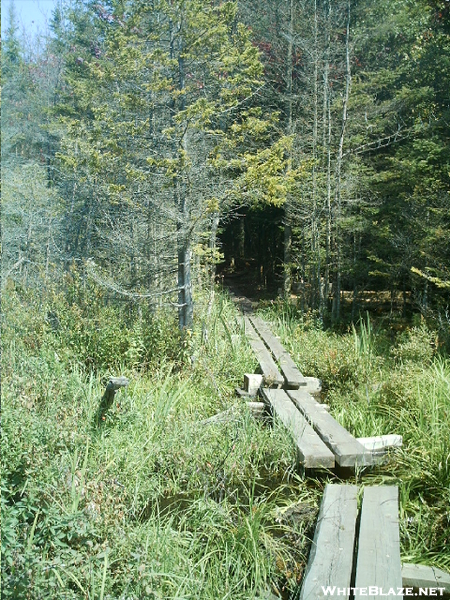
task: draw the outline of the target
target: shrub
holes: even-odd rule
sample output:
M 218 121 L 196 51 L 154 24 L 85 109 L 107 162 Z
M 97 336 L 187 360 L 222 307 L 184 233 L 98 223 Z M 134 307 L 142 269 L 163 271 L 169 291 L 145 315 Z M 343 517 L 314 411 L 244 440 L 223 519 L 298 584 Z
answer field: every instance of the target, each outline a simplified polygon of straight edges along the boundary
M 397 363 L 416 363 L 420 365 L 430 365 L 436 352 L 438 344 L 438 340 L 436 332 L 429 330 L 425 324 L 414 327 L 403 332 L 398 337 L 396 346 L 392 348 L 391 353 Z

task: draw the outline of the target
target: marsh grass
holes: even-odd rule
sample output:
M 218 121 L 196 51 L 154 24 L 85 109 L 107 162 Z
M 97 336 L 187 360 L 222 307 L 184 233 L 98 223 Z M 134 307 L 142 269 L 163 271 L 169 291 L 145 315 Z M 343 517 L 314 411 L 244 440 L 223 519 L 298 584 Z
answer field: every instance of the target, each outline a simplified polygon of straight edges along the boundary
M 305 496 L 305 479 L 296 475 L 296 448 L 277 422 L 272 426 L 256 421 L 233 391 L 242 382 L 243 372 L 255 370 L 255 361 L 249 349 L 233 304 L 222 296 L 210 307 L 199 299 L 198 321 L 192 335 L 186 338 L 181 353 L 166 352 L 137 370 L 134 354 L 128 361 L 122 347 L 120 365 L 114 357 L 105 365 L 106 350 L 97 348 L 98 363 L 87 367 L 77 347 L 71 354 L 64 345 L 65 328 L 54 331 L 45 319 L 49 309 L 44 305 L 30 317 L 28 299 L 16 300 L 4 323 L 2 538 L 3 598 L 117 599 L 148 598 L 180 599 L 255 598 L 268 588 L 285 588 L 285 594 L 294 589 L 305 563 L 308 540 L 306 523 L 279 520 L 279 510 Z M 131 385 L 119 392 L 101 427 L 92 425 L 106 383 L 110 375 L 126 375 Z M 203 419 L 234 406 L 233 421 L 204 425 Z M 320 485 L 310 485 L 306 494 L 313 511 L 319 502 Z M 98 327 L 103 323 L 101 309 L 97 309 Z M 166 347 L 174 348 L 171 340 L 165 340 Z
M 361 472 L 361 483 L 397 483 L 400 490 L 401 544 L 403 561 L 435 565 L 450 571 L 450 555 L 448 551 L 450 543 L 450 360 L 437 354 L 436 333 L 427 329 L 426 324 L 407 329 L 392 340 L 392 332 L 381 325 L 375 325 L 367 315 L 345 335 L 323 330 L 312 316 L 297 315 L 293 308 L 287 309 L 282 305 L 268 309 L 264 313 L 291 352 L 303 373 L 321 378 L 326 392 L 326 399 L 336 419 L 357 437 L 364 437 L 395 433 L 403 436 L 403 448 L 392 452 L 386 465 Z
M 320 499 L 330 473 L 308 478 L 297 471 L 295 448 L 281 424 L 256 421 L 233 392 L 246 372 L 255 372 L 256 364 L 242 330 L 241 318 L 228 298 L 218 294 L 214 303 L 197 297 L 197 322 L 191 335 L 185 337 L 180 351 L 173 350 L 180 339 L 161 339 L 171 331 L 151 316 L 159 355 L 136 342 L 143 364 L 137 363 L 137 350 L 128 353 L 125 341 L 119 359 L 108 359 L 107 347 L 95 350 L 98 363 L 87 365 L 78 346 L 71 353 L 64 344 L 75 339 L 63 327 L 55 331 L 47 319 L 49 307 L 30 298 L 10 299 L 13 305 L 5 320 L 3 360 L 2 598 L 118 599 L 249 599 L 261 597 L 268 588 L 287 598 L 295 591 L 305 566 Z M 304 373 L 322 378 L 333 414 L 357 436 L 396 433 L 404 435 L 404 448 L 392 455 L 387 465 L 359 474 L 359 482 L 398 482 L 400 486 L 402 558 L 449 568 L 449 405 L 450 369 L 447 361 L 430 355 L 424 364 L 423 340 L 434 338 L 424 330 L 403 335 L 391 352 L 382 334 L 367 318 L 345 336 L 323 331 L 315 317 L 277 308 L 265 312 Z M 98 428 L 92 425 L 106 383 L 110 375 L 126 375 L 131 385 L 118 393 L 104 423 Z M 204 424 L 207 418 L 233 406 L 233 420 Z M 111 315 L 94 306 L 99 328 Z M 134 332 L 147 328 L 141 323 L 130 328 Z

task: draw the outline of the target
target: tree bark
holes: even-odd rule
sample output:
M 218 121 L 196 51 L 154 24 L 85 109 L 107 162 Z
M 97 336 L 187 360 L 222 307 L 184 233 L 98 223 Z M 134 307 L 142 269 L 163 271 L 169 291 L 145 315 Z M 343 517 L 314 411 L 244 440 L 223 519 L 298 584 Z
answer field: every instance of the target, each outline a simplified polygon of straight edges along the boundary
M 293 100 L 292 96 L 293 78 L 293 46 L 294 24 L 294 0 L 289 0 L 289 16 L 288 39 L 286 58 L 286 101 L 285 105 L 286 119 L 286 129 L 287 135 L 291 135 L 293 127 Z M 292 283 L 291 276 L 291 263 L 292 259 L 291 255 L 292 237 L 291 210 L 290 212 L 289 201 L 287 198 L 284 208 L 284 267 L 283 286 L 284 296 L 289 297 Z M 290 169 L 292 160 L 290 156 L 289 161 L 289 167 Z
M 323 105 L 323 123 L 324 149 L 326 149 L 326 179 L 327 183 L 326 194 L 326 211 L 325 258 L 324 281 L 321 311 L 321 316 L 323 317 L 326 309 L 330 292 L 330 287 L 329 283 L 330 279 L 331 243 L 332 221 L 331 194 L 331 139 L 332 131 L 331 108 L 329 81 L 330 41 L 331 13 L 331 4 L 329 0 L 325 4 L 325 44 L 326 48 L 325 53 L 324 78 Z
M 346 82 L 343 100 L 342 123 L 336 163 L 336 177 L 335 210 L 336 214 L 335 223 L 335 267 L 333 291 L 333 319 L 336 323 L 340 319 L 341 301 L 341 237 L 340 232 L 341 208 L 341 185 L 343 154 L 343 150 L 347 120 L 348 101 L 350 92 L 351 78 L 350 53 L 350 19 L 351 11 L 350 0 L 348 0 L 347 7 L 346 42 Z
M 178 303 L 178 317 L 180 330 L 187 330 L 193 327 L 193 305 L 191 271 L 191 221 L 189 191 L 187 187 L 182 163 L 180 165 L 180 173 L 177 177 L 177 184 L 176 188 L 178 209 L 177 239 Z M 178 87 L 181 93 L 185 88 L 185 67 L 183 55 L 183 38 L 180 24 L 178 32 Z M 183 154 L 180 162 L 184 161 L 189 152 L 188 135 L 187 126 L 182 134 L 181 145 Z M 180 93 L 180 111 L 185 110 L 185 95 Z M 172 26 L 171 33 L 171 55 L 174 50 L 174 35 Z
M 312 200 L 311 223 L 311 249 L 312 265 L 310 282 L 311 286 L 310 304 L 311 308 L 316 308 L 318 295 L 320 272 L 318 272 L 318 257 L 320 253 L 318 238 L 317 205 L 317 165 L 318 127 L 319 101 L 319 87 L 318 83 L 319 71 L 319 53 L 318 30 L 318 17 L 317 0 L 314 0 L 314 48 L 313 52 L 314 68 L 313 78 L 314 82 L 313 97 L 313 124 L 312 157 L 313 162 L 312 171 Z

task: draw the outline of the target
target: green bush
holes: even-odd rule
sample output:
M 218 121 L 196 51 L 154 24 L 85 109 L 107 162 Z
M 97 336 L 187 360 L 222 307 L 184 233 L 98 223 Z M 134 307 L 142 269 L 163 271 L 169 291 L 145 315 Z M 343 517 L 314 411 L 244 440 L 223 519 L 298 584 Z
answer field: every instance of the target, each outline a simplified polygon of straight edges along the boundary
M 132 370 L 147 369 L 162 359 L 177 361 L 182 359 L 180 336 L 175 316 L 172 312 L 162 310 L 153 312 L 147 306 L 132 311 L 113 303 L 104 295 L 103 291 L 92 285 L 83 290 L 79 280 L 71 277 L 71 285 L 63 292 L 48 292 L 43 299 L 29 293 L 24 296 L 14 291 L 8 291 L 4 294 L 5 332 L 5 344 L 13 341 L 31 354 L 42 350 L 51 350 L 64 363 L 77 364 L 94 371 L 125 369 Z
M 415 363 L 421 365 L 430 365 L 432 360 L 436 353 L 438 345 L 438 337 L 436 332 L 429 330 L 425 324 L 423 324 L 407 330 L 401 333 L 396 340 L 396 344 L 392 349 L 391 353 L 397 363 Z

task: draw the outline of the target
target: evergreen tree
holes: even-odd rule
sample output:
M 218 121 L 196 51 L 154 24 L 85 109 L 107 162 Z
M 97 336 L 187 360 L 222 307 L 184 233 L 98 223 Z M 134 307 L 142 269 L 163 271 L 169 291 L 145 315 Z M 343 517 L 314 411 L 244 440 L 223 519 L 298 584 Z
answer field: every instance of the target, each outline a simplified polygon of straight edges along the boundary
M 378 285 L 390 289 L 392 293 L 412 291 L 418 304 L 426 309 L 429 300 L 431 277 L 446 278 L 444 265 L 448 262 L 449 232 L 448 190 L 449 186 L 449 162 L 448 92 L 450 81 L 449 39 L 442 14 L 427 1 L 413 4 L 397 2 L 386 4 L 362 3 L 358 17 L 359 37 L 357 54 L 360 58 L 355 93 L 354 110 L 364 111 L 364 119 L 359 119 L 359 130 L 354 131 L 352 152 L 359 153 L 371 171 L 368 183 L 377 202 L 366 222 L 363 244 L 368 259 L 372 261 L 372 273 L 378 280 Z M 412 271 L 424 273 L 421 280 Z
M 61 106 L 67 133 L 60 159 L 73 176 L 74 193 L 81 201 L 78 209 L 71 204 L 68 214 L 83 214 L 83 220 L 71 232 L 73 247 L 85 242 L 79 257 L 93 258 L 116 282 L 112 287 L 130 295 L 141 293 L 156 298 L 177 291 L 180 328 L 191 328 L 193 311 L 191 265 L 193 249 L 202 238 L 214 236 L 219 214 L 229 202 L 231 174 L 220 157 L 238 151 L 239 140 L 266 129 L 268 124 L 248 104 L 253 91 L 260 85 L 261 68 L 257 49 L 250 43 L 248 31 L 236 21 L 236 6 L 229 2 L 221 4 L 194 0 L 187 2 L 128 3 L 126 12 L 121 3 L 112 4 L 110 9 L 85 6 L 85 13 L 76 13 L 99 34 L 89 47 L 80 45 L 68 66 L 66 102 Z M 75 38 L 87 30 L 74 20 Z M 251 165 L 257 170 L 261 162 L 256 158 Z M 131 268 L 124 259 L 131 256 Z M 236 165 L 230 171 L 240 172 Z

